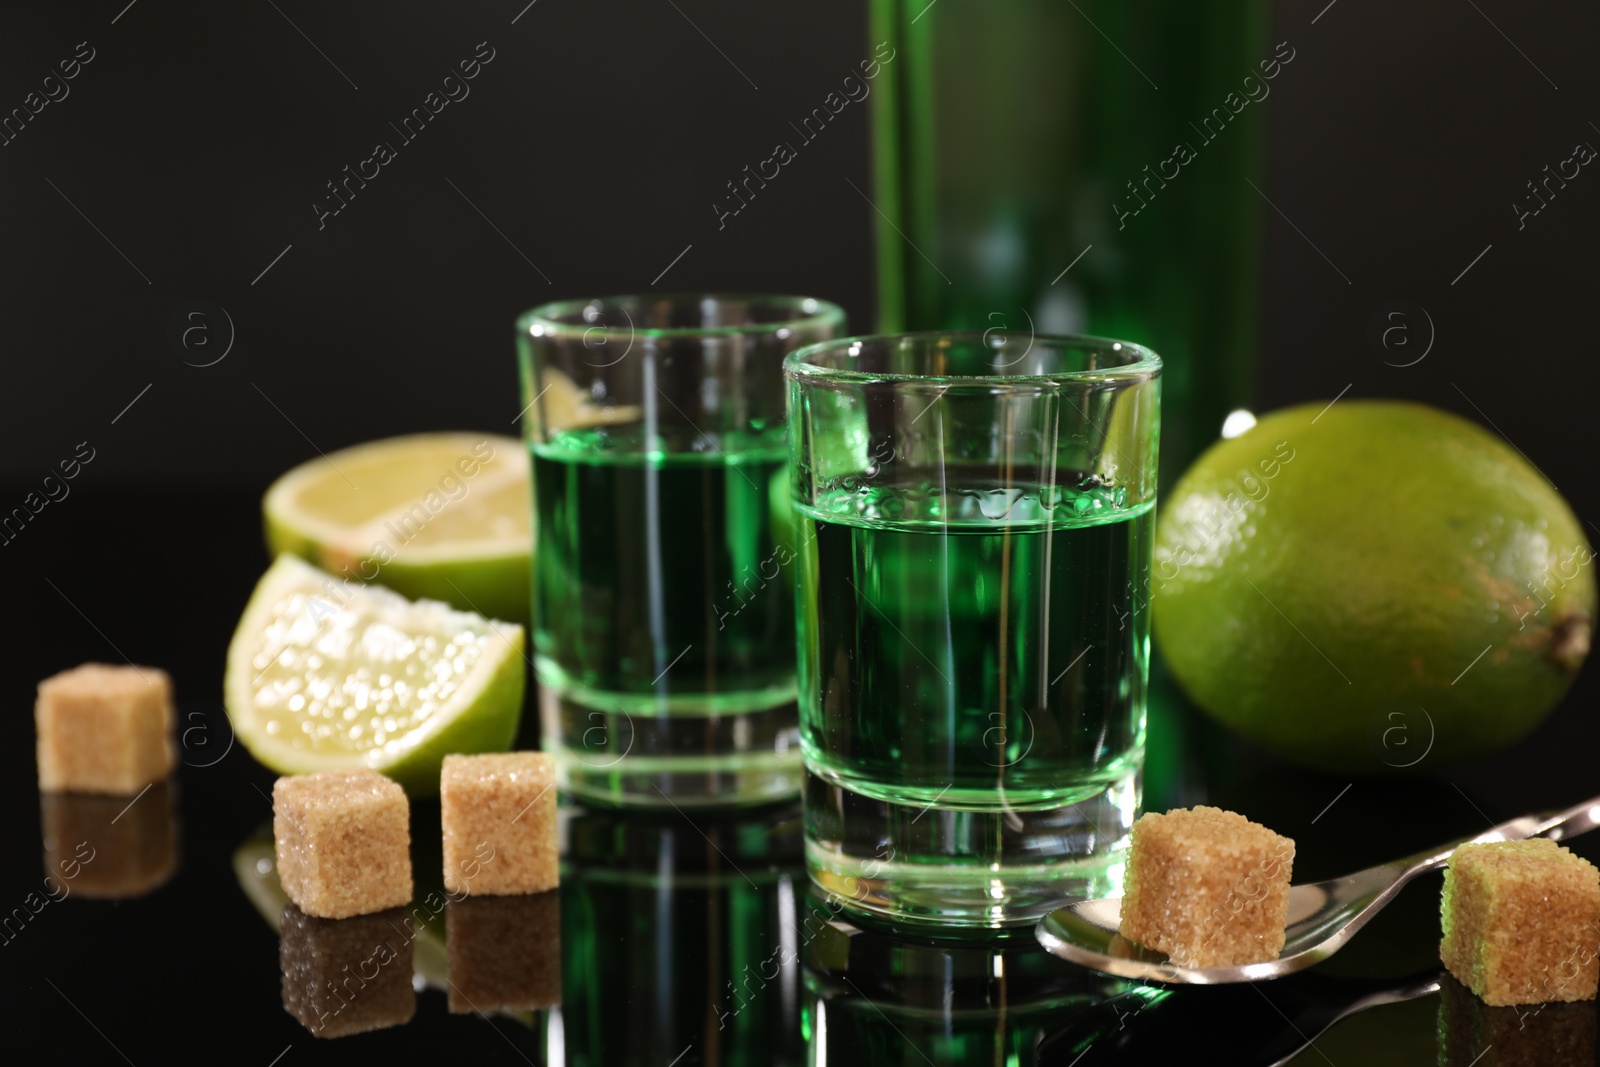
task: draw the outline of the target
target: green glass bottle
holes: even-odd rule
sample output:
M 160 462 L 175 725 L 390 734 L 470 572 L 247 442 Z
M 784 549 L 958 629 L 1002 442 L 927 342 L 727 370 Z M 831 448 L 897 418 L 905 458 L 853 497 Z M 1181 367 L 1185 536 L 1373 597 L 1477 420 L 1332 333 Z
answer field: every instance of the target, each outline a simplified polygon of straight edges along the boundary
M 1248 401 L 1256 343 L 1266 101 L 1281 79 L 1295 77 L 1293 43 L 1271 44 L 1267 0 L 1144 0 L 872 0 L 870 45 L 880 65 L 872 81 L 880 329 L 887 331 L 953 329 L 1080 333 L 1138 341 L 1161 353 L 1164 363 L 1161 468 L 1166 485 L 1217 435 L 1226 412 Z

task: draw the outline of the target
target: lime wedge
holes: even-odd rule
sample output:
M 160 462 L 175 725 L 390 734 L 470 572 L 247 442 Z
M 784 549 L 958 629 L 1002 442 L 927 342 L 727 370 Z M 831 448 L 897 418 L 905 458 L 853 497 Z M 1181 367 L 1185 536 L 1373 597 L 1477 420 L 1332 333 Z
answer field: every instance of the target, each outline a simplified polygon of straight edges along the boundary
M 458 608 L 527 624 L 529 613 L 529 565 L 532 540 L 529 459 L 520 440 L 489 434 L 435 433 L 387 439 L 356 446 L 305 462 L 274 481 L 263 499 L 266 539 L 273 554 L 292 553 L 343 578 L 380 583 L 408 597 L 444 600 Z
M 367 767 L 397 779 L 413 796 L 437 793 L 443 755 L 507 750 L 515 736 L 524 693 L 524 631 L 517 624 L 496 622 L 434 601 L 412 602 L 388 590 L 340 580 L 289 555 L 280 556 L 260 579 L 230 643 L 224 686 L 226 708 L 237 737 L 260 762 L 281 773 L 294 774 Z

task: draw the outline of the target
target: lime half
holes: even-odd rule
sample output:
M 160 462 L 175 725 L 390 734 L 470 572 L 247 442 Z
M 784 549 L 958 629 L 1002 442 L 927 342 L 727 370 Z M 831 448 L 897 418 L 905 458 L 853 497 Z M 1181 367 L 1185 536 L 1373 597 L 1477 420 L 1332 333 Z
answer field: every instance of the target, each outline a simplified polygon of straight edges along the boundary
M 430 433 L 381 440 L 348 448 L 301 464 L 278 478 L 263 497 L 266 539 L 273 554 L 290 552 L 343 578 L 379 583 L 408 597 L 442 600 L 459 608 L 526 624 L 529 616 L 529 563 L 532 540 L 529 459 L 523 443 L 511 437 L 464 433 Z
M 524 693 L 524 632 L 519 625 L 497 622 L 432 601 L 412 602 L 389 590 L 344 581 L 288 555 L 280 556 L 259 581 L 230 644 L 224 686 L 226 706 L 236 735 L 259 761 L 280 773 L 295 774 L 366 767 L 395 778 L 413 795 L 437 791 L 443 755 L 507 750 L 515 737 Z

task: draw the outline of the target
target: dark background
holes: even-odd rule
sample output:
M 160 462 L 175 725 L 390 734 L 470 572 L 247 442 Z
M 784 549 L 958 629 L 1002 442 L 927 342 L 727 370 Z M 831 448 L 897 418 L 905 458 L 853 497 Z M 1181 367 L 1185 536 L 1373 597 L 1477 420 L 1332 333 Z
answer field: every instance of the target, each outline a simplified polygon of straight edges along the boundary
M 810 293 L 842 302 L 858 332 L 873 325 L 871 209 L 847 182 L 869 189 L 867 108 L 848 108 L 757 202 L 719 233 L 711 201 L 869 51 L 864 0 L 631 0 L 621 3 L 540 0 L 513 22 L 528 0 L 463 4 L 139 3 L 107 3 L 15 6 L 0 37 L 0 109 L 12 109 L 85 39 L 96 57 L 0 154 L 1 313 L 7 326 L 0 482 L 28 486 L 87 438 L 98 456 L 74 492 L 96 493 L 113 484 L 257 488 L 314 451 L 417 429 L 472 427 L 508 433 L 517 410 L 510 327 L 515 313 L 545 299 L 627 291 L 709 288 Z M 1590 515 L 1600 483 L 1572 442 L 1589 420 L 1598 192 L 1587 168 L 1519 233 L 1511 204 L 1528 182 L 1586 138 L 1597 145 L 1600 11 L 1577 0 L 1523 6 L 1499 0 L 1297 1 L 1279 4 L 1274 38 L 1293 41 L 1295 75 L 1274 84 L 1267 193 L 1287 219 L 1266 206 L 1265 330 L 1257 399 L 1261 409 L 1334 394 L 1413 396 L 1495 424 Z M 312 205 L 346 164 L 353 167 L 484 40 L 496 58 L 345 210 L 320 229 Z M 1370 314 L 1389 299 L 1410 299 L 1431 315 L 1438 340 L 1420 365 L 1387 367 L 1362 341 Z M 224 307 L 237 332 L 230 355 L 212 368 L 168 342 L 168 319 L 192 299 Z M 47 509 L 27 541 L 71 521 L 67 505 Z M 153 387 L 113 428 L 111 421 L 148 383 Z
M 0 112 L 9 112 L 84 40 L 96 56 L 0 155 L 0 307 L 8 343 L 0 362 L 0 514 L 87 440 L 95 460 L 0 553 L 10 614 L 7 700 L 18 719 L 1 824 L 10 908 L 40 877 L 29 720 L 35 681 L 87 659 L 161 664 L 176 676 L 180 701 L 216 704 L 227 637 L 265 560 L 256 508 L 270 478 L 314 454 L 385 435 L 451 427 L 514 433 L 513 316 L 544 299 L 657 289 L 805 292 L 841 302 L 858 332 L 873 325 L 871 209 L 848 184 L 869 188 L 867 109 L 850 108 L 724 232 L 710 206 L 732 177 L 869 52 L 863 0 L 652 0 L 353 5 L 258 0 L 226 5 L 115 0 L 11 9 L 0 32 Z M 1520 232 L 1511 202 L 1580 140 L 1600 145 L 1599 11 L 1576 0 L 1525 6 L 1500 0 L 1298 1 L 1279 5 L 1277 33 L 1298 49 L 1293 75 L 1276 81 L 1270 115 L 1264 325 L 1256 410 L 1333 396 L 1410 396 L 1492 425 L 1560 486 L 1582 518 L 1600 520 L 1600 476 L 1591 457 L 1599 175 L 1587 168 Z M 263 1064 L 304 1033 L 278 1008 L 275 939 L 235 889 L 225 856 L 269 811 L 253 790 L 272 778 L 236 750 L 219 766 L 180 769 L 185 865 L 173 887 L 134 904 L 52 906 L 0 962 L 16 1011 L 74 1035 L 75 1058 L 154 1062 L 168 1046 L 151 1023 L 226 1031 L 240 1002 L 260 1019 L 241 1028 Z M 1383 819 L 1407 828 L 1394 796 L 1428 798 L 1414 847 L 1540 806 L 1564 805 L 1594 790 L 1593 666 L 1549 723 L 1512 752 L 1432 779 L 1417 793 L 1282 772 L 1236 806 L 1294 834 L 1355 838 Z M 483 40 L 496 51 L 464 101 L 452 104 L 323 230 L 312 207 L 344 166 L 353 165 Z M 1363 339 L 1374 311 L 1397 298 L 1425 308 L 1437 337 L 1420 364 L 1390 367 Z M 216 365 L 172 342 L 168 323 L 196 300 L 224 309 L 237 334 Z M 462 1018 L 446 1036 L 483 1035 Z M 228 333 L 212 310 L 214 353 Z

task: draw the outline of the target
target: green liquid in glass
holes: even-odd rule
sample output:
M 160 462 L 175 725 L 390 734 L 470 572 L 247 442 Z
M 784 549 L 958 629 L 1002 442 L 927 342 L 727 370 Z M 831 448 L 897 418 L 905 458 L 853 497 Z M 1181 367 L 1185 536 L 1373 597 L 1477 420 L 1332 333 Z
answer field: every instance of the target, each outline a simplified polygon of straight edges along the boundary
M 812 543 L 802 553 L 801 719 L 803 744 L 813 765 L 853 791 L 884 800 L 981 810 L 1056 806 L 1097 792 L 1136 768 L 1144 740 L 1144 691 L 1148 625 L 1141 589 L 1154 513 L 1151 503 L 1122 508 L 1105 491 L 1063 492 L 1046 508 L 1038 492 L 998 489 L 960 494 L 944 523 L 894 521 L 880 516 L 908 511 L 901 490 L 847 495 L 805 511 Z
M 695 793 L 727 797 L 795 789 L 794 619 L 783 430 L 701 452 L 669 453 L 644 449 L 641 426 L 565 431 L 531 447 L 535 485 L 534 644 L 546 748 L 566 753 L 563 786 L 596 800 L 659 800 L 658 793 L 696 781 Z
M 538 544 L 534 567 L 535 646 L 540 657 L 568 684 L 618 694 L 716 694 L 787 685 L 793 670 L 793 594 L 780 572 L 771 496 L 788 456 L 782 439 L 743 451 L 653 455 L 619 450 L 615 431 L 565 431 L 547 444 L 532 446 Z
M 865 913 L 950 926 L 1001 926 L 1034 921 L 1066 896 L 1115 894 L 1120 884 L 1119 858 L 1139 802 L 1144 742 L 1148 620 L 1143 597 L 1154 518 L 1153 502 L 1126 503 L 1123 489 L 1105 487 L 1090 475 L 1053 487 L 1001 486 L 953 467 L 913 490 L 870 487 L 823 493 L 801 510 L 807 534 L 799 558 L 799 690 L 801 737 L 806 763 L 807 863 L 817 884 Z M 966 486 L 943 496 L 939 484 Z

